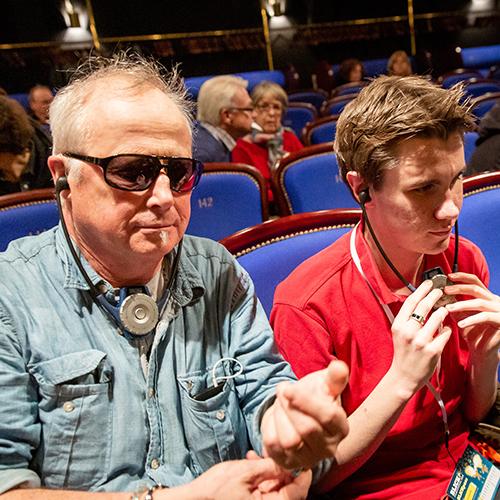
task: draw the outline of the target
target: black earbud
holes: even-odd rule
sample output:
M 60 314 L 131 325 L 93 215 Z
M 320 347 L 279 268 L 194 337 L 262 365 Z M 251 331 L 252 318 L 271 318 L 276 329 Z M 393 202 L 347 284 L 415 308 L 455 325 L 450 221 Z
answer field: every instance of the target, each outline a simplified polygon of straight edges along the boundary
M 69 184 L 66 177 L 64 176 L 62 176 L 57 179 L 55 187 L 56 193 L 58 193 L 61 191 L 70 189 Z
M 365 190 L 360 191 L 358 195 L 360 204 L 363 205 L 367 202 L 369 202 L 371 199 L 368 188 L 364 189 Z

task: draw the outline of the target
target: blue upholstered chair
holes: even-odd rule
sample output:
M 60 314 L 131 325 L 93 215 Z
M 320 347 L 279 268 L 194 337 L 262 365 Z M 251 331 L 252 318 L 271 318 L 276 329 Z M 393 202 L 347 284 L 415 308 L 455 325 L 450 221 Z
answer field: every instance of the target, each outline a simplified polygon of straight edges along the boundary
M 11 241 L 26 236 L 38 234 L 53 227 L 58 224 L 59 218 L 57 207 L 54 196 L 54 188 L 46 188 L 22 192 L 0 196 L 0 251 L 4 251 Z
M 321 110 L 321 115 L 326 116 L 339 115 L 347 104 L 353 99 L 357 96 L 357 92 L 345 95 L 334 97 L 325 102 Z
M 495 45 L 479 46 L 462 48 L 460 53 L 464 66 L 482 71 L 485 70 L 488 72 L 491 66 L 499 63 L 500 43 Z
M 249 93 L 258 83 L 265 80 L 274 82 L 281 86 L 285 86 L 285 76 L 283 72 L 279 70 L 259 70 L 247 72 L 234 73 L 235 76 L 239 76 L 247 80 Z M 185 78 L 184 82 L 187 90 L 192 99 L 196 101 L 198 96 L 199 90 L 202 84 L 207 80 L 218 75 L 204 75 L 206 76 L 189 77 Z
M 443 88 L 450 88 L 457 83 L 466 80 L 473 78 L 483 78 L 482 74 L 477 70 L 469 68 L 458 68 L 451 71 L 445 73 L 438 77 L 437 81 L 440 83 Z
M 247 165 L 227 163 L 206 163 L 203 174 L 198 185 L 191 195 L 191 218 L 186 233 L 192 235 L 201 236 L 216 240 L 221 239 L 242 229 L 265 221 L 268 217 L 268 205 L 266 184 L 264 178 L 256 168 Z
M 288 99 L 289 103 L 299 102 L 301 103 L 305 102 L 313 105 L 318 112 L 320 110 L 323 104 L 327 99 L 327 93 L 323 90 L 319 89 L 317 90 L 310 90 L 296 91 L 288 93 Z
M 500 99 L 500 92 L 489 92 L 481 96 L 475 98 L 471 101 L 472 111 L 475 116 L 479 119 L 483 117 Z
M 465 132 L 464 137 L 464 150 L 465 162 L 468 163 L 475 149 L 476 145 L 476 141 L 480 135 L 474 131 L 468 131 L 470 132 Z
M 353 94 L 358 94 L 364 87 L 368 85 L 369 81 L 361 81 L 359 82 L 351 82 L 340 85 L 334 88 L 331 93 L 331 98 L 339 96 L 343 96 Z
M 305 102 L 290 102 L 285 115 L 282 120 L 283 125 L 292 129 L 299 138 L 301 137 L 304 127 L 309 123 L 314 121 L 317 116 L 317 109 L 312 105 Z
M 500 81 L 487 79 L 472 78 L 464 81 L 464 89 L 467 95 L 473 98 L 475 98 L 491 93 L 496 92 L 494 93 L 500 92 Z
M 320 144 L 333 141 L 335 137 L 338 115 L 332 116 L 323 117 L 313 121 L 306 125 L 302 135 L 303 143 L 308 146 Z
M 349 231 L 360 219 L 361 211 L 357 209 L 329 210 L 293 215 L 268 221 L 255 227 L 244 230 L 221 241 L 249 273 L 255 285 L 256 293 L 268 316 L 271 310 L 276 286 L 284 279 L 300 264 L 305 260 L 328 246 L 341 236 Z
M 351 194 L 349 189 L 340 176 L 336 156 L 333 151 L 332 142 L 308 147 L 284 157 L 280 162 L 277 168 L 273 173 L 273 184 L 280 213 L 284 215 L 336 208 L 352 208 L 358 206 Z
M 459 226 L 459 234 L 467 238 L 477 244 L 485 256 L 489 266 L 490 274 L 490 288 L 495 294 L 500 294 L 500 204 L 500 171 L 491 173 L 480 174 L 466 178 L 463 183 L 464 191 L 464 199 L 461 213 L 458 220 Z

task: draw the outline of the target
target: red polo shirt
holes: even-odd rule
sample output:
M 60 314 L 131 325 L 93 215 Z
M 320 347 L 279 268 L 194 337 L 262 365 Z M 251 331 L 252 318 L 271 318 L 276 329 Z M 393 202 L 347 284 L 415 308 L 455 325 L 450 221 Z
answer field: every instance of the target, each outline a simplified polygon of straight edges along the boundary
M 350 255 L 350 232 L 299 266 L 278 287 L 275 294 L 271 322 L 280 351 L 290 363 L 298 377 L 326 367 L 332 359 L 338 358 L 346 362 L 350 370 L 349 384 L 342 395 L 343 406 L 349 416 L 372 391 L 388 370 L 393 358 L 393 345 L 391 335 L 391 325 L 381 305 L 356 267 Z M 366 464 L 334 489 L 334 497 L 344 499 L 375 499 L 410 498 L 432 500 L 442 497 L 454 469 L 454 465 L 444 446 L 443 422 L 437 401 L 425 386 L 412 397 L 384 441 Z M 442 354 L 440 372 L 434 374 L 431 381 L 436 388 L 438 381 L 442 390 L 441 395 L 446 407 L 451 434 L 450 449 L 455 459 L 459 458 L 467 444 L 468 426 L 461 408 L 464 396 L 468 351 L 455 323 L 448 317 L 446 323 L 452 327 L 453 333 Z M 406 298 L 395 294 L 385 285 L 359 227 L 355 242 L 363 271 L 381 301 L 389 306 L 395 316 Z M 485 260 L 481 252 L 473 243 L 461 238 L 458 262 L 460 271 L 475 274 L 487 285 L 489 276 Z M 440 255 L 425 255 L 425 269 L 440 266 L 447 275 L 451 270 L 454 253 L 454 235 L 448 249 Z

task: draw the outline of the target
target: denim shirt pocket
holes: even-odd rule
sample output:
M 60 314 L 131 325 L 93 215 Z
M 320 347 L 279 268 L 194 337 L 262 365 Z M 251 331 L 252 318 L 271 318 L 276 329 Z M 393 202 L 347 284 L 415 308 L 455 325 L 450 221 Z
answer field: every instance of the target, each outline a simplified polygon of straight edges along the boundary
M 240 459 L 247 449 L 248 438 L 246 433 L 245 422 L 240 410 L 233 379 L 226 380 L 222 391 L 206 400 L 200 401 L 192 398 L 211 385 L 211 370 L 201 372 L 199 371 L 177 377 L 178 384 L 180 389 L 182 413 L 186 436 L 187 446 L 190 450 L 194 466 L 199 474 L 217 463 L 227 460 Z
M 105 479 L 110 460 L 112 433 L 112 392 L 113 370 L 104 352 L 92 349 L 68 354 L 33 364 L 29 368 L 39 387 L 39 415 L 42 426 L 41 447 L 35 458 L 35 465 L 39 471 L 43 485 L 52 488 L 92 489 Z

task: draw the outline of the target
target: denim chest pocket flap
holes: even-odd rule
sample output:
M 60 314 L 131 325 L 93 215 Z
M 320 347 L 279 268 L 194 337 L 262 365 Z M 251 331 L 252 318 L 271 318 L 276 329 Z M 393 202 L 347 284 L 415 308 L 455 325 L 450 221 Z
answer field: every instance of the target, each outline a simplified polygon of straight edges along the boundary
M 39 417 L 42 427 L 42 446 L 37 450 L 35 462 L 44 486 L 54 488 L 90 489 L 105 480 L 110 459 L 112 435 L 112 367 L 104 352 L 96 350 L 86 350 L 68 354 L 32 365 L 29 371 L 37 381 L 39 392 Z
M 245 429 L 245 422 L 239 406 L 238 398 L 234 385 L 234 380 L 230 379 L 223 383 L 223 389 L 215 395 L 205 400 L 198 400 L 193 397 L 205 390 L 212 385 L 211 370 L 196 372 L 177 377 L 181 397 L 181 405 L 187 443 L 195 466 L 200 473 L 217 463 L 226 460 L 239 459 L 245 451 L 247 439 Z
M 55 392 L 61 392 L 65 387 L 72 392 L 78 393 L 78 387 L 92 393 L 104 391 L 112 381 L 112 370 L 106 358 L 106 353 L 98 350 L 88 350 L 66 354 L 59 357 L 37 363 L 31 366 L 30 371 L 42 388 L 50 393 L 50 388 L 53 387 Z

